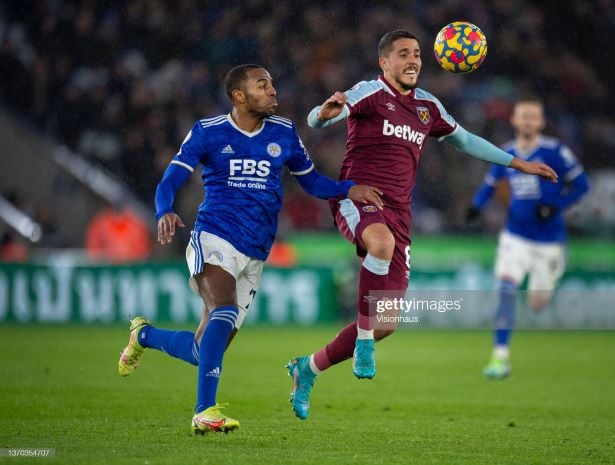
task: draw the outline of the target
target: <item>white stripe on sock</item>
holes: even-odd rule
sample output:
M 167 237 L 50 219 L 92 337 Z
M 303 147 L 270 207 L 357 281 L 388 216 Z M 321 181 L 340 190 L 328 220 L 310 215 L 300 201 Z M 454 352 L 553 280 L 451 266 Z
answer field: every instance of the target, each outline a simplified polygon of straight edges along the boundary
M 309 358 L 309 366 L 312 371 L 315 375 L 317 375 L 321 373 L 321 370 L 319 370 L 315 362 L 314 358 L 314 354 L 312 354 Z
M 367 330 L 360 328 L 357 323 L 357 339 L 374 339 L 374 330 Z
M 220 320 L 220 321 L 224 321 L 228 323 L 233 327 L 235 326 L 236 320 L 237 319 L 231 319 L 226 317 L 220 316 L 213 316 L 215 317 L 211 317 L 209 321 Z
M 389 273 L 390 260 L 387 260 L 375 257 L 369 254 L 367 254 L 363 262 L 363 266 L 369 271 L 375 274 L 383 276 Z

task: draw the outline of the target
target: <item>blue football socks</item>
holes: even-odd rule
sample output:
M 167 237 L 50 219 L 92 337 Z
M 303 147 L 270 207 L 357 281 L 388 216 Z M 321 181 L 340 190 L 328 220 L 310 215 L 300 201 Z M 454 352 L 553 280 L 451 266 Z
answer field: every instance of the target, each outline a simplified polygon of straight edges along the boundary
M 187 331 L 174 331 L 159 329 L 149 325 L 140 330 L 139 337 L 139 343 L 144 347 L 156 349 L 196 366 L 199 364 L 199 348 L 195 340 L 195 333 Z
M 494 328 L 494 344 L 497 346 L 508 346 L 514 323 L 514 317 L 516 301 L 517 285 L 511 281 L 503 280 L 501 281 L 500 294 L 500 300 L 496 312 Z
M 209 320 L 200 344 L 200 355 L 198 373 L 197 402 L 195 412 L 198 413 L 216 404 L 216 394 L 222 367 L 223 356 L 227 343 L 228 338 L 235 325 L 238 315 L 238 311 L 237 307 L 231 306 L 224 306 L 214 309 L 209 316 Z

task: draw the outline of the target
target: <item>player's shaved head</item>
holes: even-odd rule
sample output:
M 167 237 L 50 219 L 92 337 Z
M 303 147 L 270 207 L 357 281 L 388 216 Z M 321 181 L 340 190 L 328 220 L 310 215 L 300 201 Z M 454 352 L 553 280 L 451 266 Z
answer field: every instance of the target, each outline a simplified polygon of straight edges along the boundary
M 393 44 L 396 40 L 404 38 L 413 39 L 420 43 L 417 37 L 407 30 L 400 29 L 388 32 L 380 39 L 378 47 L 378 52 L 379 58 L 388 57 L 393 49 Z
M 234 90 L 243 90 L 242 86 L 244 82 L 247 78 L 248 71 L 255 69 L 265 69 L 261 66 L 254 64 L 244 64 L 231 68 L 227 73 L 224 82 L 225 91 L 230 99 L 233 100 L 233 96 L 232 95 Z

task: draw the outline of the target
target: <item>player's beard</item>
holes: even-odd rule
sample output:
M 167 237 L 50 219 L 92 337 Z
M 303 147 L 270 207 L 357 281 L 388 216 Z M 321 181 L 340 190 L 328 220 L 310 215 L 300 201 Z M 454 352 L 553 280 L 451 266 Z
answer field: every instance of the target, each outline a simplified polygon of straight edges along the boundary
M 277 101 L 275 105 L 268 105 L 264 107 L 259 108 L 255 105 L 250 105 L 250 111 L 256 118 L 263 119 L 273 115 L 276 113 L 277 105 Z M 248 104 L 253 103 L 253 102 L 248 101 Z
M 263 118 L 271 116 L 275 114 L 276 113 L 277 105 L 276 106 L 269 109 L 270 110 L 265 110 L 261 112 L 261 114 Z
M 403 90 L 408 91 L 415 89 L 418 83 L 418 75 L 417 73 L 417 78 L 415 79 L 414 84 L 409 84 L 403 81 L 402 78 L 396 78 L 397 83 Z
M 266 110 L 261 110 L 253 109 L 249 112 L 254 116 L 259 119 L 264 119 L 271 116 L 275 114 L 276 107 L 272 109 Z

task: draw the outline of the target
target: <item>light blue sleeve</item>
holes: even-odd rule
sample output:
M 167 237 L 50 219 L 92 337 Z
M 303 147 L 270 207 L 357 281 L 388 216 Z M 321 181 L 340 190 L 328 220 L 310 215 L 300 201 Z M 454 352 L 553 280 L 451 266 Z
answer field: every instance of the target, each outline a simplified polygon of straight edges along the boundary
M 489 162 L 505 166 L 509 166 L 514 157 L 486 140 L 466 130 L 458 124 L 456 129 L 450 134 L 439 139 L 445 141 L 462 151 L 476 158 Z
M 309 114 L 307 119 L 309 127 L 317 128 L 321 128 L 329 126 L 338 122 L 352 115 L 355 116 L 367 116 L 373 110 L 374 101 L 371 96 L 383 90 L 383 84 L 376 79 L 371 81 L 361 81 L 351 88 L 344 92 L 347 98 L 347 102 L 344 106 L 341 113 L 336 117 L 326 121 L 318 121 L 317 115 L 321 108 L 321 106 L 314 107 Z
M 349 108 L 345 105 L 343 108 L 341 113 L 336 117 L 326 121 L 319 121 L 317 117 L 318 113 L 322 106 L 317 106 L 312 109 L 308 115 L 307 120 L 309 126 L 313 128 L 323 128 L 331 125 L 344 119 L 348 117 L 349 113 Z

